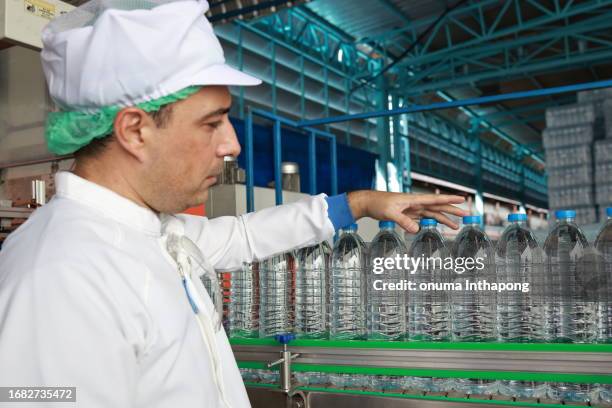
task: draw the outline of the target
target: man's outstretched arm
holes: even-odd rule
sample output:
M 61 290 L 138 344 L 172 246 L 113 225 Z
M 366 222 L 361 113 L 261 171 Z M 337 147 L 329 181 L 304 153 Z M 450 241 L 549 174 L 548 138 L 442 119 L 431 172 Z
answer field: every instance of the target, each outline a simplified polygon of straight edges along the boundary
M 273 255 L 317 243 L 332 237 L 335 231 L 363 217 L 370 217 L 380 220 L 391 220 L 396 222 L 407 231 L 413 233 L 418 231 L 418 224 L 415 220 L 422 217 L 434 218 L 452 228 L 458 227 L 447 215 L 465 216 L 465 211 L 453 205 L 463 203 L 464 197 L 449 195 L 394 193 L 362 190 L 336 196 L 328 197 L 323 194 L 306 198 L 294 203 L 269 208 L 237 217 L 219 217 L 211 220 L 190 216 L 178 216 L 186 222 L 186 234 L 196 242 L 216 270 L 232 270 L 240 268 L 244 262 L 264 259 Z

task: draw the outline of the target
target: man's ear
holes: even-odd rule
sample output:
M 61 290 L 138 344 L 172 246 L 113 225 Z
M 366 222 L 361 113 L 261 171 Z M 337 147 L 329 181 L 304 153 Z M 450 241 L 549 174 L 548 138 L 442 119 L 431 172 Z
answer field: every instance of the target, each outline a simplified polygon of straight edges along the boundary
M 145 160 L 147 143 L 151 143 L 153 133 L 157 127 L 154 121 L 146 112 L 139 108 L 133 107 L 128 107 L 120 110 L 115 117 L 113 129 L 117 141 L 123 150 L 141 162 Z

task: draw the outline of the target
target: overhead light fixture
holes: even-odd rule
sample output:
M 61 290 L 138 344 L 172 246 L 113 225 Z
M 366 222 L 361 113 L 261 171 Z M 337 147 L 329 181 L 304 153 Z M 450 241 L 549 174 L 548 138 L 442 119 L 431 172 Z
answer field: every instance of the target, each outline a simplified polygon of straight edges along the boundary
M 279 0 L 259 1 L 257 0 L 211 0 L 209 3 L 210 8 L 206 15 L 209 20 L 214 23 L 225 23 L 230 22 L 236 19 L 243 20 L 258 18 L 275 13 L 282 9 L 296 6 L 305 3 L 310 0 L 295 0 L 293 1 Z

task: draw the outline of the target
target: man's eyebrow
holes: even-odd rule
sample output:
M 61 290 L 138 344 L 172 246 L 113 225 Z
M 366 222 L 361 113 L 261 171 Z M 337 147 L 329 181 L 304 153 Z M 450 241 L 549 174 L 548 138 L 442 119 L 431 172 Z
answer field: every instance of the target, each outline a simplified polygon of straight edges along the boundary
M 228 114 L 230 111 L 230 107 L 223 107 L 211 112 L 206 113 L 198 119 L 198 122 L 202 122 L 207 120 L 213 117 Z

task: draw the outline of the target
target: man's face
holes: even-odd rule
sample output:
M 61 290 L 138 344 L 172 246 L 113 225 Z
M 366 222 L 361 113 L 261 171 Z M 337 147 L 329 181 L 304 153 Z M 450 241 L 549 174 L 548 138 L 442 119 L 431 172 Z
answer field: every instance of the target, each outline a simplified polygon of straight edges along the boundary
M 226 86 L 207 86 L 184 100 L 174 103 L 170 117 L 165 126 L 157 128 L 155 137 L 153 138 L 149 158 L 146 164 L 146 182 L 143 188 L 143 198 L 148 206 L 160 212 L 169 213 L 176 213 L 205 202 L 208 196 L 208 190 L 216 181 L 223 168 L 223 157 L 229 155 L 238 156 L 241 150 L 234 130 L 229 120 L 228 114 L 231 104 L 231 96 Z

